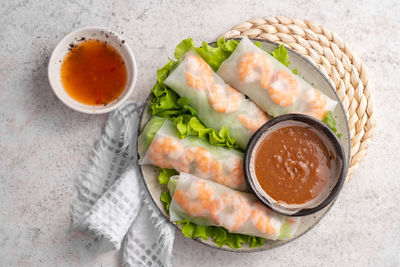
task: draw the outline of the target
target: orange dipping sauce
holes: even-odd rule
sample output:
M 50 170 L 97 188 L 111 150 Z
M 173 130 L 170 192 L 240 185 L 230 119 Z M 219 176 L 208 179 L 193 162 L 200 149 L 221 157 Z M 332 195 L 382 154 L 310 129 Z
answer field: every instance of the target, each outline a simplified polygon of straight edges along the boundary
M 122 57 L 114 47 L 102 41 L 92 39 L 83 42 L 71 49 L 63 61 L 61 69 L 61 81 L 67 93 L 76 100 L 84 104 L 91 105 L 106 105 L 119 97 L 123 92 L 127 82 L 127 71 Z
M 306 128 L 297 126 L 291 126 L 278 129 L 271 133 L 262 141 L 256 152 L 254 164 L 255 168 L 255 173 L 261 187 L 267 194 L 278 202 L 284 202 L 288 204 L 303 204 L 317 197 L 323 190 L 327 184 L 331 174 L 330 157 L 329 152 L 322 140 L 312 131 Z

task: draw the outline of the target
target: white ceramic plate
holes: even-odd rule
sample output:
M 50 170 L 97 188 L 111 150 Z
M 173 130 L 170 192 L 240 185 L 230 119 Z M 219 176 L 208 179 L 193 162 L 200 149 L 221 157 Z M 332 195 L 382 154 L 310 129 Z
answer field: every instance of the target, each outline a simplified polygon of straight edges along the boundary
M 341 141 L 345 152 L 348 166 L 350 155 L 350 136 L 348 123 L 344 109 L 342 104 L 336 93 L 335 89 L 331 86 L 325 76 L 318 70 L 316 66 L 299 54 L 292 50 L 288 49 L 290 65 L 290 69 L 298 69 L 298 75 L 320 90 L 325 94 L 333 99 L 336 99 L 339 103 L 333 112 L 333 115 L 337 123 L 338 132 L 342 134 Z M 288 243 L 304 234 L 320 221 L 334 203 L 334 200 L 331 204 L 316 213 L 302 217 L 299 227 L 295 235 L 290 240 L 280 240 L 274 241 L 270 240 L 266 240 L 263 246 L 254 248 L 250 248 L 247 244 L 238 249 L 233 249 L 226 245 L 219 247 L 211 239 L 205 240 L 199 238 L 194 240 L 214 248 L 236 252 L 252 252 L 266 250 Z M 169 220 L 169 216 L 166 211 L 163 204 L 160 200 L 160 196 L 162 192 L 166 187 L 159 184 L 157 179 L 159 171 L 157 167 L 151 166 L 139 166 L 146 186 L 155 204 Z M 139 134 L 151 117 L 149 106 L 151 99 L 150 95 L 144 107 L 140 121 Z M 256 40 L 262 43 L 261 48 L 269 53 L 278 47 L 278 43 L 269 42 L 262 40 Z M 172 222 L 175 227 L 180 228 L 180 226 Z M 212 42 L 210 45 L 216 44 Z

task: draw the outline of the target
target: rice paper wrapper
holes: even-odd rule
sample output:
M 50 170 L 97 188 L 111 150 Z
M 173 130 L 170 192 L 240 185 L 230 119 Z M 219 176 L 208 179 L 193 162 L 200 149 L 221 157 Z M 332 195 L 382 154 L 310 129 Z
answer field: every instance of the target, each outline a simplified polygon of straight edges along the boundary
M 268 239 L 274 240 L 281 239 L 288 239 L 292 237 L 296 231 L 299 224 L 300 218 L 296 217 L 286 217 L 270 210 L 257 201 L 253 195 L 233 190 L 227 187 L 208 180 L 201 179 L 190 174 L 185 173 L 181 173 L 177 176 L 171 177 L 168 187 L 173 197 L 170 207 L 170 217 L 171 221 L 179 221 L 186 219 L 199 225 L 208 226 L 220 226 L 225 228 L 230 232 L 262 237 Z
M 158 130 L 162 127 L 164 123 L 164 122 L 168 119 L 159 117 L 153 116 L 145 126 L 140 135 L 138 138 L 138 153 L 140 158 L 143 158 L 154 137 Z
M 151 143 L 147 145 L 149 141 L 147 139 L 149 135 L 146 131 L 147 124 L 139 139 L 139 147 L 143 150 L 140 155 L 139 165 L 154 165 L 163 168 L 174 169 L 179 172 L 186 172 L 202 178 L 211 180 L 237 190 L 246 191 L 247 187 L 243 171 L 243 153 L 233 149 L 212 145 L 200 138 L 192 136 L 181 139 L 178 137 L 175 126 L 170 120 L 164 119 L 161 126 L 152 139 Z M 155 126 L 147 127 L 151 130 L 158 126 L 159 120 L 157 119 Z M 147 146 L 147 152 L 144 151 Z
M 284 222 L 281 227 L 280 232 L 279 240 L 286 240 L 292 238 L 293 235 L 295 234 L 300 223 L 300 217 L 286 217 Z
M 221 77 L 228 83 L 247 96 L 259 106 L 264 111 L 273 117 L 290 113 L 303 113 L 322 120 L 327 111 L 331 111 L 336 107 L 337 101 L 331 99 L 318 90 L 313 88 L 310 84 L 298 76 L 292 73 L 292 71 L 265 51 L 255 45 L 245 36 L 239 44 L 230 57 L 222 63 L 217 72 L 217 74 Z M 282 79 L 278 79 L 274 80 L 278 72 L 285 74 L 286 80 L 294 80 L 298 85 L 298 90 L 296 94 L 292 93 L 288 96 Z M 251 52 L 256 56 L 257 60 L 251 60 L 247 57 Z M 264 57 L 270 64 L 261 64 L 259 59 Z M 281 100 L 280 105 L 273 101 L 273 97 L 279 97 Z M 275 89 L 274 92 L 267 90 L 272 83 Z M 267 70 L 272 70 L 268 79 Z M 319 111 L 322 106 L 324 112 Z
M 224 125 L 229 129 L 231 137 L 237 139 L 236 142 L 241 148 L 245 148 L 250 138 L 258 128 L 262 126 L 268 119 L 267 115 L 256 105 L 235 89 L 229 86 L 222 78 L 212 71 L 211 67 L 193 50 L 186 53 L 178 66 L 169 76 L 164 82 L 168 86 L 174 90 L 178 95 L 189 99 L 189 104 L 198 111 L 197 117 L 208 127 L 220 130 Z

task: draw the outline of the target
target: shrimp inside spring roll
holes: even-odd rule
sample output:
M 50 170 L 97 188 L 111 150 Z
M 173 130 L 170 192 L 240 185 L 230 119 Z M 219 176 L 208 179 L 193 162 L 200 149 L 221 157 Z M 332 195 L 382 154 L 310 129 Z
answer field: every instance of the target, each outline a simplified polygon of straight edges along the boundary
M 264 111 L 273 117 L 289 113 L 303 113 L 322 120 L 328 111 L 333 111 L 337 103 L 312 86 L 303 79 L 293 73 L 290 69 L 250 41 L 247 37 L 244 37 L 239 44 L 230 57 L 221 64 L 217 72 L 225 81 L 247 96 L 253 101 Z
M 298 217 L 287 217 L 278 214 L 268 209 L 256 200 L 253 195 L 233 190 L 227 187 L 211 181 L 198 178 L 190 174 L 181 172 L 178 176 L 171 177 L 168 187 L 172 196 L 172 201 L 170 207 L 170 215 L 172 221 L 179 221 L 186 219 L 197 224 L 207 226 L 211 225 L 218 226 L 222 226 L 230 232 L 257 236 L 273 240 L 280 239 L 286 239 L 292 237 L 296 231 L 300 220 Z
M 163 168 L 174 169 L 179 172 L 185 172 L 193 174 L 204 179 L 208 179 L 234 189 L 243 191 L 247 190 L 247 185 L 245 181 L 243 170 L 243 154 L 236 150 L 218 146 L 211 145 L 204 140 L 193 136 L 189 136 L 184 139 L 178 137 L 175 126 L 170 120 L 155 117 L 149 121 L 139 138 L 139 153 L 140 157 L 139 164 L 145 165 L 150 164 Z M 148 133 L 154 129 L 154 124 L 159 124 L 162 120 L 161 126 L 156 131 L 155 135 Z M 152 141 L 145 140 L 152 137 Z
M 225 125 L 229 130 L 232 138 L 236 138 L 236 142 L 241 148 L 245 148 L 250 138 L 258 128 L 260 128 L 269 118 L 259 107 L 241 93 L 228 84 L 212 70 L 210 66 L 194 51 L 189 51 L 184 55 L 182 60 L 178 66 L 169 76 L 164 82 L 168 86 L 179 95 L 189 99 L 189 104 L 197 110 L 199 119 L 208 127 L 219 130 Z

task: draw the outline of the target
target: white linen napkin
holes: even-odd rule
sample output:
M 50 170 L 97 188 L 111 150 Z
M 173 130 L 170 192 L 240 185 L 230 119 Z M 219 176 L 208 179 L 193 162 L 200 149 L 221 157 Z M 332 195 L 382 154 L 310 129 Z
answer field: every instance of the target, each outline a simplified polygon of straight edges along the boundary
M 101 138 L 96 145 L 87 167 L 76 186 L 78 195 L 72 206 L 72 229 L 88 231 L 94 235 L 97 240 L 101 240 L 105 249 L 120 249 L 122 242 L 122 260 L 124 266 L 170 266 L 174 236 L 174 229 L 151 201 L 138 170 L 136 146 L 137 131 L 140 113 L 143 103 L 128 102 L 110 114 Z

